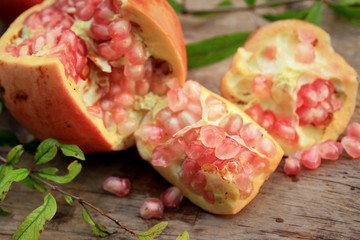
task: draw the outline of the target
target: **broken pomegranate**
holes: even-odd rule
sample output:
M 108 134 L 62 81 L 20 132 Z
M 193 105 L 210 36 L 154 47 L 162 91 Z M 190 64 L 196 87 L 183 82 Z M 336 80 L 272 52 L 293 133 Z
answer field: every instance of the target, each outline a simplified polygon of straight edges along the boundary
M 233 214 L 238 212 L 255 197 L 263 183 L 277 167 L 283 155 L 283 151 L 268 133 L 237 107 L 219 96 L 211 92 L 193 81 L 187 81 L 183 87 L 173 88 L 167 93 L 167 97 L 158 103 L 145 117 L 139 128 L 135 133 L 136 142 L 139 153 L 143 158 L 151 163 L 154 168 L 172 184 L 180 189 L 188 199 L 209 212 L 220 214 Z
M 76 144 L 85 152 L 113 151 L 126 148 L 134 144 L 133 133 L 138 127 L 145 113 L 172 87 L 182 84 L 185 78 L 186 66 L 186 57 L 181 27 L 175 13 L 166 0 L 149 0 L 145 1 L 133 0 L 124 1 L 118 0 L 49 0 L 28 10 L 14 22 L 0 40 L 0 84 L 6 106 L 17 120 L 33 134 L 41 139 L 52 137 L 62 142 Z
M 243 48 L 239 48 L 234 58 L 230 69 L 222 80 L 221 91 L 225 97 L 235 103 L 271 134 L 283 148 L 287 156 L 299 150 L 305 150 L 311 146 L 329 139 L 336 140 L 346 127 L 351 117 L 355 107 L 357 90 L 357 76 L 355 71 L 340 55 L 336 54 L 331 46 L 329 35 L 320 28 L 309 23 L 298 20 L 284 20 L 266 25 L 255 32 L 248 39 Z M 312 162 L 305 161 L 308 166 L 315 167 L 320 163 L 313 158 Z M 310 155 L 317 156 L 313 150 Z

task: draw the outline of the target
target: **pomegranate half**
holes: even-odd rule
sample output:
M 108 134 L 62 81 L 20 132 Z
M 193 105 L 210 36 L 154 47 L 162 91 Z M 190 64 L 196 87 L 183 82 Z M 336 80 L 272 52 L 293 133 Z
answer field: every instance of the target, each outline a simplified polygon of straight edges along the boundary
M 178 187 L 189 200 L 207 211 L 218 214 L 234 214 L 239 211 L 256 196 L 263 183 L 277 167 L 283 155 L 283 150 L 269 134 L 240 109 L 233 104 L 208 90 L 193 81 L 186 81 L 183 88 L 173 88 L 167 93 L 167 97 L 161 100 L 145 117 L 139 128 L 135 133 L 136 143 L 139 152 L 143 159 L 149 161 L 156 170 L 172 184 Z
M 248 39 L 243 48 L 239 48 L 234 58 L 230 69 L 222 79 L 221 90 L 225 98 L 235 103 L 270 133 L 284 149 L 286 155 L 292 154 L 299 150 L 304 150 L 315 144 L 329 139 L 336 140 L 346 127 L 353 113 L 355 107 L 358 82 L 355 70 L 339 55 L 332 48 L 329 35 L 319 27 L 300 20 L 284 20 L 266 25 L 255 32 Z
M 133 134 L 145 114 L 169 88 L 180 85 L 184 82 L 186 71 L 186 55 L 181 26 L 175 13 L 166 0 L 48 0 L 24 12 L 15 20 L 0 40 L 0 85 L 6 106 L 17 120 L 33 134 L 40 139 L 52 137 L 62 142 L 77 144 L 84 152 L 94 152 L 118 150 L 126 148 L 134 144 Z

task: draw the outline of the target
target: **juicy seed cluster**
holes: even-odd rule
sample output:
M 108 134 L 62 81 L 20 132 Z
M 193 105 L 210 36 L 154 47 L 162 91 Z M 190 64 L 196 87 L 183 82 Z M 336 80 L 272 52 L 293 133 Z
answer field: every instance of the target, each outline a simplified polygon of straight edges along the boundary
M 245 123 L 242 117 L 235 113 L 229 113 L 224 103 L 214 96 L 203 94 L 198 83 L 191 81 L 187 81 L 183 88 L 174 88 L 169 91 L 167 97 L 168 106 L 158 111 L 154 117 L 155 122 L 142 125 L 137 133 L 146 143 L 153 146 L 152 158 L 151 162 L 154 167 L 168 167 L 173 164 L 180 164 L 181 168 L 178 177 L 184 185 L 188 187 L 192 192 L 201 196 L 209 203 L 216 203 L 216 189 L 212 189 L 209 182 L 212 177 L 236 186 L 240 193 L 241 197 L 245 198 L 252 192 L 252 179 L 262 173 L 269 167 L 269 160 L 276 155 L 277 149 L 274 143 L 263 135 L 262 131 L 253 123 Z M 209 111 L 216 108 L 221 114 Z M 201 123 L 205 118 L 209 122 L 206 124 Z
M 245 110 L 246 113 L 270 133 L 285 141 L 289 143 L 296 143 L 299 137 L 294 126 L 292 117 L 290 116 L 281 115 L 277 114 L 270 110 L 263 110 L 261 106 L 256 104 Z
M 317 79 L 313 82 L 302 85 L 300 89 L 297 94 L 297 107 L 296 112 L 299 117 L 299 121 L 300 125 L 305 125 L 312 124 L 316 126 L 320 126 L 325 124 L 331 120 L 332 113 L 340 109 L 342 105 L 342 103 L 339 99 L 335 98 L 334 93 L 335 89 L 332 81 L 321 79 Z
M 168 63 L 150 56 L 145 43 L 138 34 L 142 31 L 138 25 L 129 22 L 129 15 L 122 7 L 121 0 L 59 0 L 52 5 L 30 15 L 25 21 L 21 36 L 7 47 L 7 51 L 16 56 L 32 55 L 39 56 L 58 57 L 64 66 L 66 75 L 74 79 L 87 107 L 89 113 L 98 118 L 103 119 L 104 126 L 111 132 L 115 132 L 125 137 L 131 135 L 138 127 L 140 118 L 134 108 L 136 103 L 136 96 L 142 97 L 151 92 L 164 96 L 169 89 L 177 84 L 177 79 L 168 77 L 172 70 Z M 184 121 L 192 121 L 192 115 L 185 112 L 180 115 Z M 104 64 L 110 69 L 103 72 Z

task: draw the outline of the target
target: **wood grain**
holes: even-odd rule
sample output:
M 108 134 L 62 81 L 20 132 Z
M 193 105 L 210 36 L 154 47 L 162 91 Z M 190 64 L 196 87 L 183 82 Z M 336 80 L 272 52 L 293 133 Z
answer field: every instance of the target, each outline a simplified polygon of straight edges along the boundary
M 192 240 L 224 239 L 360 239 L 360 160 L 351 160 L 344 154 L 337 162 L 324 162 L 319 170 L 313 171 L 303 171 L 297 179 L 286 177 L 282 172 L 282 164 L 265 184 L 256 198 L 238 214 L 233 216 L 218 216 L 206 213 L 185 199 L 178 212 L 166 212 L 163 220 L 170 221 L 170 225 L 158 239 L 174 239 L 184 230 L 189 231 Z M 125 151 L 108 154 L 89 155 L 80 176 L 71 185 L 62 187 L 66 190 L 80 196 L 95 205 L 105 210 L 125 225 L 136 232 L 144 231 L 159 221 L 157 220 L 143 221 L 139 216 L 139 207 L 145 197 L 157 197 L 168 185 L 146 162 L 142 161 L 134 148 Z M 250 13 L 232 13 L 208 19 L 197 19 L 187 16 L 181 18 L 185 31 L 185 36 L 188 42 L 204 38 L 221 33 L 250 30 L 255 29 L 258 24 L 264 24 L 263 20 Z M 84 223 L 81 217 L 81 209 L 76 203 L 72 206 L 68 206 L 59 194 L 57 195 L 59 211 L 52 222 L 47 223 L 41 239 L 98 239 L 92 236 L 89 226 Z M 15 184 L 3 207 L 13 213 L 11 217 L 0 217 L 0 239 L 10 239 L 17 226 L 30 211 L 42 203 L 42 195 L 26 189 L 19 184 Z M 327 12 L 323 28 L 330 33 L 336 51 L 342 54 L 356 70 L 360 73 L 360 26 L 351 26 Z M 229 68 L 230 58 L 214 65 L 190 71 L 188 77 L 199 81 L 217 93 L 221 75 Z M 129 177 L 132 183 L 132 192 L 126 198 L 117 198 L 104 192 L 101 186 L 104 179 L 110 175 Z M 109 227 L 115 233 L 104 239 L 131 239 L 130 235 L 119 229 L 113 223 L 94 212 L 95 219 Z M 358 102 L 353 120 L 360 121 L 360 97 Z M 58 161 L 59 167 L 65 167 L 69 160 Z M 0 124 L 4 126 L 10 123 L 2 119 Z

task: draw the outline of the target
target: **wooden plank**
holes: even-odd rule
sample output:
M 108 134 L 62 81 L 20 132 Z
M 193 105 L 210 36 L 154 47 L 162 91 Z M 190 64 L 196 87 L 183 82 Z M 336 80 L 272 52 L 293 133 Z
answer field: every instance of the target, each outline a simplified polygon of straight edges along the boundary
M 209 214 L 186 200 L 182 204 L 178 212 L 166 212 L 163 220 L 171 222 L 169 226 L 158 239 L 174 239 L 184 230 L 188 230 L 192 239 L 200 240 L 217 239 L 360 239 L 360 160 L 351 160 L 344 154 L 337 162 L 324 162 L 319 170 L 313 171 L 303 171 L 297 180 L 286 177 L 282 172 L 282 164 L 264 185 L 259 194 L 250 204 L 239 213 L 233 216 L 220 216 Z M 114 153 L 89 155 L 81 174 L 71 185 L 62 187 L 64 190 L 77 195 L 108 212 L 122 223 L 136 232 L 144 231 L 159 221 L 157 220 L 142 220 L 139 215 L 139 207 L 145 197 L 156 197 L 169 186 L 147 163 L 141 160 L 135 149 Z M 255 16 L 249 13 L 233 13 L 207 19 L 181 18 L 185 31 L 187 41 L 197 40 L 219 33 L 250 30 L 263 23 Z M 59 210 L 54 220 L 47 224 L 43 233 L 41 239 L 98 239 L 92 236 L 89 226 L 85 224 L 81 218 L 81 209 L 77 203 L 69 207 L 59 194 L 55 194 L 58 200 Z M 42 195 L 26 189 L 16 183 L 3 206 L 13 214 L 9 217 L 0 217 L 0 239 L 10 239 L 17 226 L 30 211 L 42 203 Z M 358 72 L 360 72 L 360 27 L 352 26 L 334 17 L 331 13 L 327 13 L 323 28 L 331 34 L 335 49 L 343 55 Z M 189 77 L 199 81 L 212 90 L 218 92 L 219 80 L 230 65 L 229 59 L 214 65 L 189 71 Z M 101 186 L 104 179 L 110 175 L 129 177 L 132 183 L 132 192 L 124 198 L 117 198 L 103 191 Z M 104 239 L 131 239 L 130 235 L 119 229 L 112 222 L 94 212 L 95 219 L 109 227 L 115 233 Z M 353 120 L 360 121 L 360 95 Z M 58 161 L 59 167 L 65 168 L 69 160 Z M 7 125 L 2 118 L 2 126 Z

